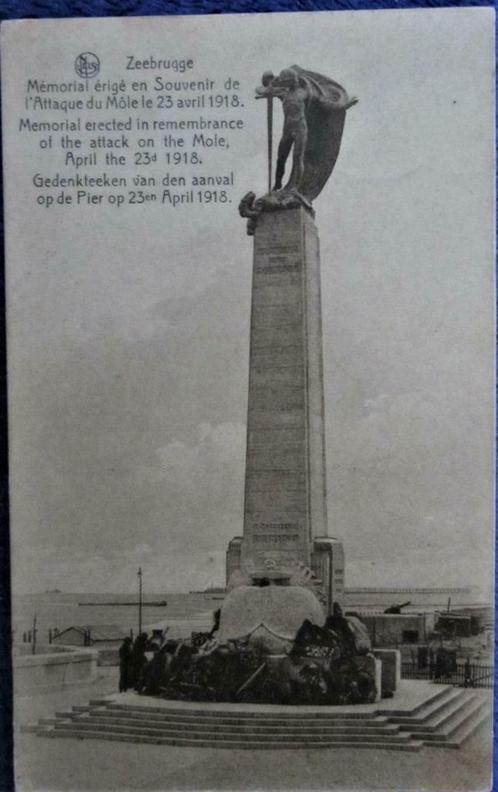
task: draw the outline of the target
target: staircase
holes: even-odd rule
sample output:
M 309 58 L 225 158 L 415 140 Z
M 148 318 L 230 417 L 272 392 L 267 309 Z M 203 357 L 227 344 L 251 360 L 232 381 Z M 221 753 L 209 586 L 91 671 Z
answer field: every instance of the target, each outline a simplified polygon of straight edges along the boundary
M 140 704 L 138 695 L 132 703 L 123 703 L 109 698 L 92 700 L 85 706 L 74 706 L 71 711 L 56 713 L 55 717 L 41 719 L 38 724 L 22 729 L 47 737 L 84 738 L 195 747 L 249 749 L 264 749 L 367 748 L 418 751 L 425 745 L 457 749 L 491 715 L 491 700 L 480 692 L 445 687 L 436 690 L 429 698 L 411 710 L 386 709 L 356 710 L 352 708 L 318 708 L 314 711 L 280 707 L 249 707 L 242 705 L 196 705 L 183 708 L 179 702 L 161 702 L 162 706 Z
M 482 725 L 492 717 L 492 701 L 490 696 L 485 693 L 447 686 L 438 696 L 416 708 L 408 715 L 391 714 L 388 722 L 400 726 L 401 730 L 408 731 L 414 740 L 421 741 L 427 745 L 451 748 L 458 748 Z

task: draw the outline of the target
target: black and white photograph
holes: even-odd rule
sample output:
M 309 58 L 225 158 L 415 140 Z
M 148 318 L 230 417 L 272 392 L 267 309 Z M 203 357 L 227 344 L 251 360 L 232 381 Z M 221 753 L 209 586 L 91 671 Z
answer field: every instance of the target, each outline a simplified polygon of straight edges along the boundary
M 18 792 L 285 790 L 476 792 L 491 790 L 494 625 L 495 419 L 495 53 L 493 9 L 464 8 L 7 21 L 1 25 L 3 157 L 5 214 L 15 778 Z

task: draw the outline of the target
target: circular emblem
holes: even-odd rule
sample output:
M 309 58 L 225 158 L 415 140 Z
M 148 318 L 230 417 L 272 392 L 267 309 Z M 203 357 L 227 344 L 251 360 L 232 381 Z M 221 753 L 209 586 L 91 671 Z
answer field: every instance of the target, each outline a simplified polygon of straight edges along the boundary
M 75 60 L 75 70 L 79 77 L 86 79 L 94 77 L 100 72 L 100 60 L 94 53 L 88 52 L 80 53 Z

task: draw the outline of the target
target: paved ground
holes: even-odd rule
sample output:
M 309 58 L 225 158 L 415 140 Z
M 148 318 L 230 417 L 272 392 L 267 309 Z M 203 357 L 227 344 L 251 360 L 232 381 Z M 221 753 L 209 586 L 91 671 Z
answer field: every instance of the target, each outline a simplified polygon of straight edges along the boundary
M 52 717 L 56 711 L 70 709 L 74 705 L 87 704 L 90 698 L 104 696 L 118 691 L 118 680 L 119 676 L 117 667 L 104 667 L 98 667 L 98 677 L 92 684 L 86 683 L 67 685 L 63 689 L 34 695 L 14 696 L 15 708 L 14 717 L 17 732 L 18 725 L 35 722 L 41 717 Z
M 252 751 L 216 749 L 198 749 L 77 739 L 50 739 L 20 733 L 16 727 L 17 792 L 100 790 L 146 790 L 150 792 L 190 790 L 280 790 L 286 789 L 359 791 L 388 790 L 395 792 L 434 790 L 449 792 L 490 790 L 490 746 L 483 729 L 459 750 L 424 748 L 418 753 L 345 749 Z M 105 674 L 95 685 L 69 689 L 61 693 L 21 698 L 17 700 L 17 724 L 35 721 L 39 717 L 52 715 L 56 709 L 64 709 L 116 690 L 116 669 L 102 669 Z

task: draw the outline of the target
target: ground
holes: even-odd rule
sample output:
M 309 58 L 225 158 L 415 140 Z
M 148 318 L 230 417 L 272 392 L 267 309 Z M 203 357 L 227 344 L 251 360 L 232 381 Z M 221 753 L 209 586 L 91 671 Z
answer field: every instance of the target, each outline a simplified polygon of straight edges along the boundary
M 383 790 L 424 792 L 423 791 L 490 790 L 490 747 L 486 740 L 485 731 L 481 730 L 459 750 L 424 748 L 418 753 L 346 749 L 257 751 L 183 748 L 153 745 L 69 739 L 50 739 L 19 733 L 19 725 L 52 715 L 55 710 L 70 708 L 74 704 L 87 703 L 89 698 L 116 691 L 117 669 L 100 669 L 105 673 L 94 685 L 67 689 L 63 692 L 18 698 L 16 705 L 17 792 L 97 790 L 162 790 L 307 790 Z

